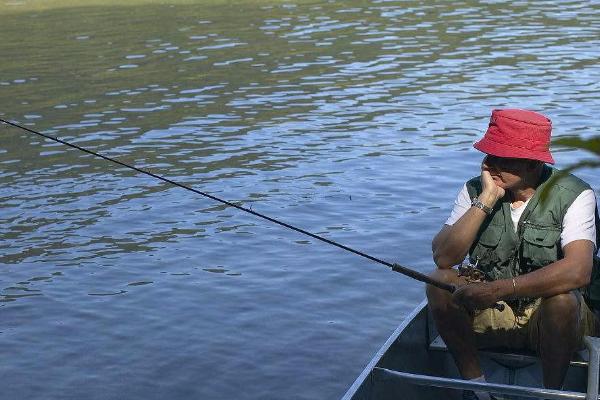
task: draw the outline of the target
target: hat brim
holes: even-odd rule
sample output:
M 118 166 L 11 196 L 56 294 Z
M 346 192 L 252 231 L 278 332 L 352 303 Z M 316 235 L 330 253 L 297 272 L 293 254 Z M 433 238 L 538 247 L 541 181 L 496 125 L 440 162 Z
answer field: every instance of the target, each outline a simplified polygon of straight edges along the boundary
M 550 164 L 554 164 L 554 159 L 549 151 L 539 152 L 535 152 L 531 150 L 515 146 L 511 146 L 501 143 L 493 141 L 485 137 L 473 145 L 474 148 L 484 153 L 499 157 L 510 158 L 517 158 L 539 160 Z

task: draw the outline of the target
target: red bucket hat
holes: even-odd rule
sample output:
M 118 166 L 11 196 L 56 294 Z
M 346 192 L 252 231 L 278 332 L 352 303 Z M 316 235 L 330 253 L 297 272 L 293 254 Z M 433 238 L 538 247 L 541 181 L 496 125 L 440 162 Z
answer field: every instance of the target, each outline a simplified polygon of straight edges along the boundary
M 552 126 L 550 119 L 541 114 L 531 111 L 516 109 L 504 109 L 502 110 L 493 110 L 488 128 L 483 138 L 473 145 L 476 149 L 485 153 L 499 157 L 532 159 L 554 164 L 554 160 L 549 149 Z

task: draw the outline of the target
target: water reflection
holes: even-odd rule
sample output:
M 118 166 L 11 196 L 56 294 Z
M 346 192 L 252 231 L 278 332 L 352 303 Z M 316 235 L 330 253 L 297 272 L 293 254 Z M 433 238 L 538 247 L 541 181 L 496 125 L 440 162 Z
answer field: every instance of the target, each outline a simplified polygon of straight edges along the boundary
M 109 2 L 0 5 L 0 105 L 0 115 L 292 223 L 373 254 L 427 271 L 431 266 L 429 240 L 443 221 L 459 187 L 481 158 L 469 148 L 485 126 L 491 108 L 509 106 L 533 108 L 551 114 L 557 134 L 596 132 L 599 108 L 598 29 L 599 6 L 592 2 L 517 3 L 464 1 L 427 3 L 370 1 L 227 4 L 223 2 L 159 4 L 137 0 L 121 6 Z M 383 270 L 183 191 L 3 125 L 0 147 L 0 304 L 2 312 L 2 347 L 20 354 L 8 356 L 3 379 L 20 398 L 93 398 L 101 392 L 105 398 L 338 398 L 401 317 L 423 294 L 420 286 Z M 577 152 L 558 152 L 559 164 L 581 157 Z M 583 171 L 583 177 L 599 187 L 597 175 Z M 53 337 L 52 349 L 41 345 Z

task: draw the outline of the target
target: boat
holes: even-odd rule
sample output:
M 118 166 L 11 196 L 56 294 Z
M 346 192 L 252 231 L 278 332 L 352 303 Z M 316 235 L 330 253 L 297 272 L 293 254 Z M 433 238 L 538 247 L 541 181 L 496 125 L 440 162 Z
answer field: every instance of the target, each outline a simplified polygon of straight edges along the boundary
M 342 400 L 400 400 L 404 399 L 419 400 L 442 400 L 461 399 L 463 390 L 476 390 L 487 391 L 500 399 L 519 399 L 530 398 L 553 399 L 575 399 L 598 400 L 598 377 L 600 362 L 600 338 L 585 337 L 586 348 L 575 354 L 571 362 L 562 391 L 542 388 L 542 373 L 540 359 L 532 353 L 504 351 L 500 349 L 491 349 L 479 352 L 480 358 L 487 382 L 474 382 L 461 379 L 453 360 L 443 341 L 438 335 L 426 302 L 422 301 L 405 319 L 375 355 L 345 394 Z

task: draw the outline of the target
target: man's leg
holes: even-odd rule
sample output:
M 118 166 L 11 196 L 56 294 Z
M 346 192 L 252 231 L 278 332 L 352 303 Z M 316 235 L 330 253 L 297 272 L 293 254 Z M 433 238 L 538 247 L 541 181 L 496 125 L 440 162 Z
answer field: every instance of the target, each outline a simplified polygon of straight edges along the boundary
M 570 292 L 543 299 L 539 307 L 539 351 L 542 362 L 544 387 L 552 389 L 561 389 L 571 358 L 577 348 L 579 338 L 580 306 L 579 302 L 584 299 L 578 299 L 576 293 Z
M 438 331 L 446 344 L 455 361 L 461 375 L 463 379 L 472 379 L 482 376 L 482 371 L 480 367 L 473 331 L 473 319 L 464 307 L 456 305 L 452 300 L 452 294 L 445 290 L 440 289 L 427 284 L 427 295 L 429 306 L 436 324 Z M 434 279 L 453 284 L 464 283 L 463 278 L 459 278 L 456 270 L 450 269 L 436 269 L 431 275 Z

